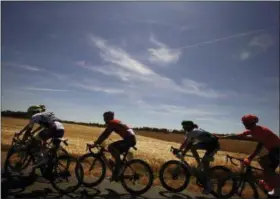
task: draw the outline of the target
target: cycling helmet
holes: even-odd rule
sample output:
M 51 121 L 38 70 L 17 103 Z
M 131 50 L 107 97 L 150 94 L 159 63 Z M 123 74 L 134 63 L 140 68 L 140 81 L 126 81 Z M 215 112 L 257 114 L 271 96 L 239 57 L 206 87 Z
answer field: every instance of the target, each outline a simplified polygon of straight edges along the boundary
M 42 111 L 46 111 L 46 109 L 45 105 L 39 105 Z
M 198 128 L 198 125 L 194 124 L 193 121 L 185 120 L 181 122 L 182 127 L 183 126 L 186 125 L 187 126 L 191 126 L 195 128 Z
M 104 112 L 103 115 L 105 117 L 114 118 L 114 112 L 110 111 L 106 111 L 108 112 Z
M 254 124 L 258 123 L 259 120 L 257 116 L 250 114 L 246 114 L 248 115 L 244 115 L 241 119 L 244 124 Z
M 34 106 L 30 106 L 27 111 L 28 114 L 33 114 L 31 115 L 38 113 L 43 112 L 43 110 L 41 106 L 42 105 L 32 105 Z

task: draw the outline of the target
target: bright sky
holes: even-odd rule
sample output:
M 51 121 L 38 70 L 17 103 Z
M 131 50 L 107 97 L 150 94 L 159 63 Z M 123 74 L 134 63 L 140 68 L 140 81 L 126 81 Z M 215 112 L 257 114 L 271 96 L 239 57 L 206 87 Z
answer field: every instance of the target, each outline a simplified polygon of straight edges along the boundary
M 133 126 L 149 126 L 180 129 L 181 120 L 192 120 L 205 130 L 220 132 L 239 132 L 243 130 L 240 120 L 241 116 L 247 113 L 258 114 L 261 123 L 279 134 L 279 2 L 1 2 L 2 12 L 2 53 L 1 57 L 2 79 L 2 110 L 18 110 L 25 111 L 30 105 L 44 104 L 61 119 L 89 122 L 102 122 L 102 112 L 109 110 L 115 111 L 116 117 Z

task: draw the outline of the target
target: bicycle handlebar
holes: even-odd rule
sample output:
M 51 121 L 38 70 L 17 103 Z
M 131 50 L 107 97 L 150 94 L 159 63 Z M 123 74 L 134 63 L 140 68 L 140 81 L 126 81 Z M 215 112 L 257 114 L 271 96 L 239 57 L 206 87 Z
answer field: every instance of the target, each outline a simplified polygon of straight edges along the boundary
M 228 163 L 228 158 L 232 164 L 236 166 L 239 166 L 237 164 L 233 162 L 233 159 L 240 161 L 238 162 L 243 162 L 243 159 L 242 158 L 238 158 L 228 155 L 226 155 L 226 160 Z M 246 165 L 246 167 L 249 167 L 255 170 L 264 171 L 263 169 L 257 168 L 250 165 Z

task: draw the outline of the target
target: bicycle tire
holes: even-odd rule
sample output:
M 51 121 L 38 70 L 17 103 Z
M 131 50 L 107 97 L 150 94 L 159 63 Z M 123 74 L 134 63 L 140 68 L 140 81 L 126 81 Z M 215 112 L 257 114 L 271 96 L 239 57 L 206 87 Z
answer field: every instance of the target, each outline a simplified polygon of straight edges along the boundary
M 84 178 L 84 176 L 81 176 L 83 179 L 80 178 L 79 180 L 80 180 L 82 184 L 86 187 L 93 187 L 98 185 L 104 180 L 106 173 L 106 165 L 102 158 L 100 156 L 90 153 L 88 153 L 84 155 L 79 158 L 79 161 L 83 170 L 83 175 L 85 175 L 86 172 L 85 171 L 83 167 L 83 163 L 86 159 L 87 158 L 91 157 L 95 159 L 100 162 L 101 168 L 101 174 L 100 176 L 96 181 L 92 182 L 86 182 L 83 180 Z
M 68 155 L 58 156 L 53 166 L 54 170 L 52 174 L 56 176 L 50 180 L 51 183 L 54 189 L 63 194 L 68 194 L 77 190 L 81 185 L 81 181 L 83 180 L 78 178 L 81 176 L 83 176 L 83 172 L 82 168 L 78 159 L 72 156 L 70 156 Z M 64 159 L 68 161 L 69 160 L 73 160 L 76 163 L 75 168 L 75 173 L 77 180 L 77 184 L 70 188 L 64 189 L 62 189 L 57 185 L 56 180 L 58 178 L 57 175 L 57 169 L 59 165 L 59 161 Z M 71 173 L 69 170 L 69 164 L 67 164 L 67 170 L 70 174 Z M 70 162 L 66 162 L 68 163 Z
M 127 162 L 126 163 L 123 169 L 123 171 L 121 177 L 121 183 L 125 190 L 129 192 L 131 194 L 135 195 L 139 195 L 143 194 L 149 190 L 152 187 L 154 178 L 153 174 L 153 170 L 152 169 L 148 163 L 140 159 L 133 159 Z M 146 171 L 147 171 L 149 175 L 148 180 L 148 182 L 145 187 L 141 189 L 136 191 L 130 188 L 127 184 L 125 180 L 126 179 L 124 175 L 125 174 L 125 170 L 133 164 L 136 164 L 134 163 L 141 164 L 145 167 L 146 167 Z
M 242 180 L 240 183 L 240 180 L 234 190 L 234 193 L 240 197 L 241 197 L 243 191 L 245 190 L 244 187 L 240 187 L 246 183 L 248 183 L 250 187 L 253 191 L 253 198 L 255 199 L 259 199 L 259 195 L 256 187 L 254 183 L 250 181 L 246 180 Z M 238 190 L 241 189 L 240 191 Z M 250 198 L 252 198 L 251 196 Z
M 181 161 L 175 160 L 171 160 L 166 162 L 161 166 L 159 173 L 159 178 L 162 185 L 165 189 L 173 193 L 177 193 L 183 191 L 188 186 L 190 179 L 191 175 L 188 169 Z M 170 187 L 165 181 L 164 176 L 165 169 L 167 169 L 169 165 L 176 165 L 181 168 L 182 168 L 183 173 L 182 175 L 186 177 L 185 180 L 181 186 L 177 188 Z
M 215 167 L 211 167 L 210 170 L 211 174 L 210 175 L 215 173 L 216 170 L 221 170 L 227 174 L 226 178 L 221 181 L 219 181 L 218 185 L 218 189 L 216 190 L 213 189 L 211 192 L 212 195 L 218 198 L 228 198 L 232 197 L 235 193 L 235 189 L 237 185 L 236 179 L 235 179 L 233 174 L 231 170 L 226 167 L 222 166 L 213 166 Z M 226 194 L 221 193 L 222 187 L 226 181 L 227 181 L 230 180 L 232 185 L 230 191 Z M 210 177 L 211 179 L 209 180 L 213 180 L 212 176 Z
M 21 151 L 14 149 L 16 148 L 12 148 L 8 151 L 7 156 L 4 165 L 4 171 L 6 176 L 11 176 L 13 171 L 14 172 L 15 172 L 15 168 L 14 170 L 12 169 L 13 167 L 10 163 L 9 159 L 11 158 L 13 154 L 20 152 L 26 152 L 25 157 L 25 161 L 28 157 L 27 162 L 24 162 L 20 169 L 22 169 L 19 171 L 21 171 L 27 168 L 30 164 L 31 161 L 34 165 L 35 163 L 35 159 L 33 155 L 28 151 Z M 29 175 L 30 176 L 35 176 L 35 169 L 34 167 Z M 9 170 L 11 167 L 12 171 L 10 172 Z

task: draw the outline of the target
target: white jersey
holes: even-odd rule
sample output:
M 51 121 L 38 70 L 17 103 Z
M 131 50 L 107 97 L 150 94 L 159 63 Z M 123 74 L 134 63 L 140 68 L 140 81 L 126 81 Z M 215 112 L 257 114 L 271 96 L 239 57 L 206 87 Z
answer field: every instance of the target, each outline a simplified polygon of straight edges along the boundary
M 186 132 L 185 137 L 190 141 L 188 142 L 193 142 L 193 144 L 200 142 L 208 142 L 213 140 L 213 138 L 212 134 L 200 128 L 196 128 L 189 132 Z
M 41 112 L 43 113 L 38 113 L 33 115 L 30 122 L 32 123 L 36 123 L 49 129 L 50 125 L 55 125 L 53 126 L 57 129 L 55 130 L 63 130 L 64 128 L 63 123 L 62 125 L 54 115 L 52 112 Z

